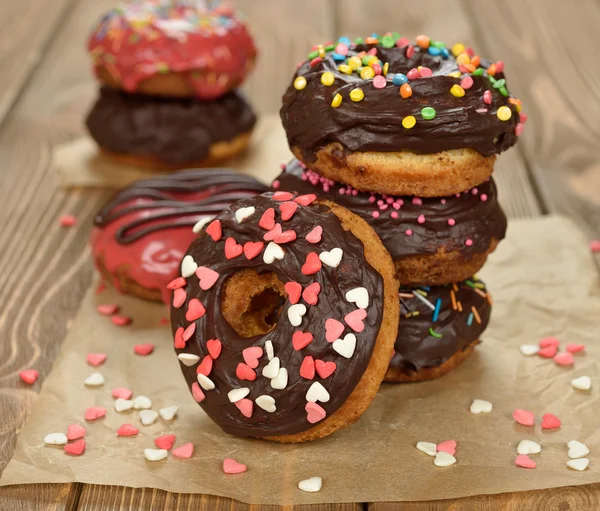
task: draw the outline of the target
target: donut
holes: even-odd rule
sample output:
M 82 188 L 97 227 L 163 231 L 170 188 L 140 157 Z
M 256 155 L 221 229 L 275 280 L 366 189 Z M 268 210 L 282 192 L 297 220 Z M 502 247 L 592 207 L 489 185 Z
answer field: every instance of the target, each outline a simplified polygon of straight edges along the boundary
M 401 287 L 399 292 L 401 317 L 395 348 L 395 352 L 384 380 L 391 382 L 412 382 L 429 380 L 443 376 L 462 363 L 473 352 L 489 322 L 492 300 L 483 282 L 475 276 L 462 282 L 444 286 L 428 286 L 413 288 Z
M 213 421 L 227 433 L 240 436 L 257 437 L 284 443 L 307 441 L 323 437 L 356 421 L 374 398 L 389 364 L 396 335 L 399 315 L 398 290 L 391 259 L 378 237 L 366 222 L 344 208 L 330 202 L 317 202 L 315 196 L 276 192 L 260 195 L 237 203 L 216 217 L 190 246 L 181 264 L 181 274 L 171 307 L 171 320 L 175 348 L 183 374 L 194 398 Z
M 112 197 L 106 205 L 95 215 L 91 238 L 91 247 L 95 265 L 103 277 L 112 282 L 115 288 L 121 292 L 149 300 L 169 303 L 173 291 L 166 287 L 178 274 L 180 261 L 189 246 L 197 235 L 192 228 L 211 218 L 239 199 L 248 198 L 265 191 L 266 187 L 254 179 L 227 169 L 206 169 L 185 171 L 135 182 Z
M 476 273 L 483 266 L 489 253 L 493 252 L 498 242 L 504 238 L 507 225 L 506 217 L 498 202 L 496 186 L 492 178 L 479 186 L 458 194 L 441 198 L 427 198 L 360 192 L 349 185 L 337 183 L 316 173 L 297 160 L 292 160 L 272 184 L 273 189 L 304 194 L 315 193 L 322 199 L 334 201 L 367 221 L 379 236 L 395 263 L 397 280 L 404 286 L 431 285 L 440 285 L 464 280 Z
M 100 82 L 111 87 L 153 96 L 196 97 L 206 100 L 213 100 L 240 86 L 254 65 L 257 53 L 253 40 L 246 27 L 231 8 L 224 6 L 211 7 L 214 2 L 199 0 L 178 1 L 173 4 L 159 0 L 135 1 L 120 4 L 105 15 L 94 29 L 89 39 L 88 48 L 96 75 Z
M 522 132 L 526 116 L 521 111 L 521 103 L 509 93 L 503 72 L 504 64 L 483 59 L 460 43 L 448 48 L 441 42 L 419 35 L 416 45 L 394 33 L 360 39 L 352 43 L 344 36 L 336 43 L 316 46 L 297 70 L 285 95 L 280 113 L 290 147 L 295 156 L 321 175 L 365 191 L 427 197 L 453 195 L 486 181 L 492 172 L 496 155 L 512 146 Z
M 87 129 L 102 151 L 119 162 L 157 170 L 173 170 L 185 168 L 214 166 L 239 153 L 247 147 L 257 118 L 251 107 L 239 92 L 231 92 L 213 101 L 207 102 L 189 98 L 163 98 L 129 94 L 122 91 L 104 87 L 87 117 Z

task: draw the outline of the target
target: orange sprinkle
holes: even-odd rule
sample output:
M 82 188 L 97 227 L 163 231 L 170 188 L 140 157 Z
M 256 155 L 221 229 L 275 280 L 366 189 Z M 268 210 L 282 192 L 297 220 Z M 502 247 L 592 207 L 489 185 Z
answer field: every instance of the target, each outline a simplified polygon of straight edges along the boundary
M 457 58 L 457 64 L 462 65 L 466 65 L 470 63 L 470 58 L 467 53 L 461 53 Z
M 463 310 L 463 309 L 462 305 L 460 301 L 457 301 L 457 304 L 459 312 L 462 312 Z
M 413 95 L 412 94 L 412 89 L 408 83 L 404 83 L 400 88 L 400 94 L 402 98 L 408 98 Z
M 416 42 L 419 47 L 426 49 L 430 46 L 430 39 L 428 36 L 424 35 L 420 35 L 416 37 Z
M 368 37 L 365 39 L 365 43 L 368 44 L 377 44 L 378 42 L 378 38 Z
M 471 63 L 467 64 L 465 64 L 465 68 L 470 72 L 472 73 L 476 70 L 476 66 Z
M 488 292 L 487 294 L 487 298 L 488 302 L 490 305 L 490 306 L 494 304 L 493 303 L 491 295 Z
M 454 290 L 451 290 L 451 298 L 452 306 L 453 310 L 457 310 L 457 306 L 455 292 Z
M 399 293 L 399 296 L 402 298 L 412 298 L 414 297 L 413 293 Z
M 481 319 L 477 310 L 474 305 L 473 307 L 472 305 L 471 309 L 476 321 L 477 321 L 478 324 L 481 324 Z
M 480 56 L 476 55 L 475 56 L 471 58 L 471 63 L 475 68 L 479 67 L 480 63 Z
M 452 286 L 453 286 L 453 290 L 456 292 L 458 292 L 458 287 L 456 283 L 453 283 Z
M 496 72 L 496 67 L 495 63 L 493 63 L 488 67 L 487 72 L 487 74 L 493 76 Z
M 483 292 L 482 290 L 477 288 L 473 288 L 474 291 L 478 294 L 484 298 L 487 298 L 487 293 Z

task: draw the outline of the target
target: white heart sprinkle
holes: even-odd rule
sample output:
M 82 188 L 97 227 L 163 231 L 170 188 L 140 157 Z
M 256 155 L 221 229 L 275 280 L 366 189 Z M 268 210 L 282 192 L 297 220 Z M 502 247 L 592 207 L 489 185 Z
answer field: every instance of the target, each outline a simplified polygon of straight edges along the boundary
M 230 402 L 234 403 L 239 401 L 244 398 L 250 393 L 250 389 L 248 388 L 235 388 L 228 392 L 228 397 L 230 401 Z
M 272 263 L 276 260 L 274 259 L 281 260 L 284 258 L 284 252 L 282 248 L 277 244 L 271 241 L 267 246 L 263 254 L 263 260 L 267 265 Z
M 102 386 L 105 382 L 103 375 L 97 372 L 96 372 L 94 373 L 93 373 L 84 380 L 85 385 L 90 386 Z
M 571 380 L 571 384 L 575 389 L 580 390 L 590 390 L 592 385 L 591 378 L 588 376 L 582 376 L 575 379 Z
M 437 452 L 434 460 L 434 464 L 439 467 L 445 467 L 450 466 L 456 463 L 456 458 L 452 455 L 448 453 L 443 451 Z
M 325 264 L 330 267 L 335 268 L 340 264 L 343 254 L 343 250 L 340 248 L 335 248 L 328 252 L 326 251 L 319 254 L 320 260 Z
M 236 222 L 241 223 L 246 219 L 250 217 L 255 214 L 255 207 L 251 206 L 249 207 L 239 208 L 235 213 Z
M 315 402 L 319 401 L 325 403 L 329 401 L 330 395 L 320 382 L 313 382 L 306 394 L 306 400 L 310 402 Z
M 133 399 L 133 408 L 136 409 L 148 409 L 152 407 L 152 401 L 146 396 L 144 394 Z
M 357 287 L 347 292 L 345 296 L 346 300 L 351 303 L 355 303 L 358 308 L 366 309 L 369 304 L 369 293 L 365 287 Z
M 164 449 L 146 449 L 145 448 L 144 453 L 145 458 L 149 461 L 158 461 L 162 460 L 166 458 L 168 454 L 168 451 Z
M 199 356 L 198 356 L 194 354 L 180 353 L 178 356 L 178 358 L 184 365 L 189 367 L 193 365 L 199 361 Z
M 315 476 L 308 479 L 300 481 L 298 484 L 299 489 L 306 492 L 317 492 L 321 490 L 322 486 L 322 477 Z
M 263 369 L 262 374 L 265 377 L 271 379 L 275 378 L 278 374 L 280 367 L 280 361 L 278 357 L 274 357 Z
M 53 433 L 46 435 L 44 438 L 44 443 L 48 445 L 64 445 L 66 444 L 68 440 L 66 435 L 62 433 Z
M 271 386 L 273 389 L 282 390 L 286 388 L 288 381 L 288 373 L 286 368 L 280 368 L 276 377 L 271 380 Z
M 422 452 L 428 455 L 433 457 L 436 456 L 437 450 L 437 445 L 434 443 L 421 441 L 416 444 L 416 448 Z
M 569 441 L 567 445 L 569 449 L 568 452 L 568 456 L 573 459 L 582 458 L 588 455 L 590 452 L 589 448 L 584 444 L 575 440 L 571 440 L 573 441 Z
M 493 407 L 492 403 L 488 401 L 479 399 L 475 399 L 472 403 L 470 407 L 470 412 L 474 414 L 486 413 L 490 413 Z
M 521 440 L 517 447 L 517 451 L 519 455 L 537 454 L 541 452 L 541 446 L 538 442 L 524 439 L 526 440 Z
M 578 459 L 572 459 L 566 462 L 566 463 L 568 467 L 578 471 L 583 471 L 588 467 L 589 463 L 589 459 L 587 458 L 580 458 Z
M 186 255 L 183 259 L 181 265 L 181 273 L 182 277 L 187 278 L 192 276 L 197 271 L 198 265 L 194 260 L 192 256 Z
M 255 399 L 256 404 L 261 408 L 270 413 L 276 412 L 276 407 L 275 400 L 271 396 L 265 395 L 261 395 Z
M 134 401 L 121 398 L 117 398 L 114 403 L 114 407 L 116 411 L 120 413 L 121 412 L 132 409 L 134 405 Z
M 274 350 L 273 345 L 271 340 L 267 340 L 264 345 L 268 360 L 272 360 L 274 356 Z
M 307 309 L 304 304 L 297 304 L 291 305 L 288 309 L 287 314 L 288 312 L 288 318 L 292 326 L 299 326 L 302 322 L 302 318 L 306 313 Z
M 333 342 L 333 349 L 339 354 L 344 357 L 348 359 L 352 357 L 354 353 L 356 345 L 356 336 L 352 333 L 350 333 L 345 335 L 343 339 L 338 339 Z
M 197 234 L 201 232 L 201 231 L 204 227 L 206 225 L 213 220 L 214 217 L 205 217 L 201 219 L 193 226 L 192 231 Z
M 527 345 L 521 345 L 519 349 L 522 354 L 526 356 L 532 356 L 538 353 L 539 349 L 540 348 L 536 345 L 529 345 L 525 344 Z
M 179 408 L 179 407 L 174 405 L 172 406 L 166 407 L 159 410 L 159 413 L 163 420 L 170 421 L 174 419 L 178 412 Z
M 208 377 L 203 374 L 199 373 L 198 372 L 197 377 L 198 382 L 203 389 L 209 391 L 207 390 L 212 390 L 216 387 L 215 386 L 214 382 Z
M 150 425 L 154 423 L 157 419 L 159 415 L 156 411 L 152 410 L 143 410 L 139 412 L 139 414 L 140 420 L 143 425 Z

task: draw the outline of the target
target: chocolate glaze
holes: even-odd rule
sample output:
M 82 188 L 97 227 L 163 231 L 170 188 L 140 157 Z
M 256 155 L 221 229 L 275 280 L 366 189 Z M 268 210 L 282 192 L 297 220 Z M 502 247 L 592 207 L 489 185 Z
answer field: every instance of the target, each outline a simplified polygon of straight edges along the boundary
M 358 215 L 370 224 L 377 233 L 395 261 L 409 256 L 434 254 L 440 250 L 459 251 L 467 258 L 474 254 L 485 253 L 489 248 L 492 238 L 500 242 L 505 236 L 507 221 L 497 199 L 497 189 L 492 179 L 473 189 L 460 194 L 443 198 L 428 198 L 400 197 L 362 192 L 320 176 L 307 168 L 297 160 L 292 160 L 272 184 L 273 188 L 301 193 L 315 193 L 321 198 L 334 201 Z M 422 223 L 417 220 L 422 214 L 426 220 Z M 451 218 L 456 222 L 451 226 L 448 222 Z M 470 246 L 465 243 L 469 239 L 473 242 Z M 401 204 L 397 210 L 393 203 Z M 410 230 L 412 235 L 405 234 Z
M 362 377 L 371 358 L 383 317 L 383 277 L 365 260 L 363 243 L 350 232 L 343 229 L 340 221 L 326 205 L 317 203 L 299 207 L 291 219 L 282 223 L 277 202 L 268 193 L 240 202 L 218 216 L 223 232 L 219 242 L 203 232 L 187 251 L 199 265 L 208 267 L 219 273 L 218 281 L 207 291 L 201 291 L 196 275 L 187 279 L 185 304 L 179 308 L 171 307 L 172 332 L 191 324 L 185 318 L 190 298 L 198 298 L 206 309 L 206 314 L 196 321 L 196 330 L 184 349 L 176 349 L 177 353 L 194 353 L 202 359 L 209 353 L 206 344 L 207 340 L 220 339 L 223 351 L 214 362 L 210 376 L 216 389 L 204 391 L 206 397 L 200 404 L 210 417 L 227 433 L 244 436 L 270 436 L 300 433 L 314 426 L 306 420 L 306 393 L 313 382 L 318 381 L 326 388 L 331 397 L 327 403 L 319 403 L 330 417 L 345 402 Z M 290 300 L 286 299 L 276 326 L 266 335 L 247 338 L 240 337 L 223 317 L 220 306 L 224 282 L 237 272 L 247 268 L 260 273 L 274 272 L 282 282 L 295 281 L 305 287 L 314 282 L 320 282 L 321 288 L 317 305 L 308 305 L 300 326 L 294 328 L 288 319 Z M 225 240 L 231 236 L 239 243 L 262 241 L 266 231 L 257 224 L 268 208 L 275 208 L 277 222 L 281 223 L 284 231 L 292 229 L 298 234 L 295 241 L 280 245 L 286 251 L 283 260 L 268 264 L 263 262 L 263 252 L 250 261 L 243 254 L 228 261 L 224 255 Z M 332 344 L 325 339 L 325 320 L 331 317 L 342 321 L 345 315 L 355 310 L 355 306 L 344 299 L 346 291 L 361 286 L 367 288 L 370 297 L 364 331 L 356 334 L 357 342 L 356 349 L 351 359 L 346 359 L 333 350 Z M 235 374 L 237 365 L 243 361 L 242 350 L 252 346 L 264 346 L 267 339 L 272 341 L 275 355 L 288 372 L 289 382 L 284 390 L 274 390 L 261 372 L 268 362 L 266 353 L 261 357 L 255 381 L 239 381 Z M 255 404 L 251 418 L 246 418 L 228 398 L 227 393 L 237 387 L 250 387 L 248 398 L 254 400 L 265 393 L 275 399 L 277 410 L 270 414 Z M 343 248 L 343 256 L 339 267 L 332 268 L 325 265 L 314 275 L 306 276 L 300 271 L 309 252 L 331 251 L 335 247 Z M 324 380 L 316 374 L 313 381 L 300 377 L 299 370 L 305 356 L 337 363 L 334 373 Z M 312 332 L 314 340 L 299 352 L 292 347 L 292 334 L 299 330 Z M 323 237 L 319 243 L 311 244 L 303 237 L 317 225 L 323 226 Z M 241 223 L 237 222 L 234 214 L 237 209 L 251 206 L 256 208 L 255 214 Z M 189 386 L 196 382 L 196 365 L 189 367 L 182 364 L 181 368 Z M 352 332 L 347 326 L 342 336 Z
M 461 78 L 446 76 L 451 72 L 460 70 L 453 55 L 446 59 L 428 54 L 426 50 L 416 47 L 411 58 L 406 58 L 406 48 L 385 48 L 380 45 L 364 44 L 351 47 L 348 57 L 373 48 L 377 48 L 377 56 L 384 64 L 389 63 L 387 86 L 381 89 L 374 88 L 372 80 L 365 80 L 355 73 L 347 74 L 340 72 L 332 52 L 328 52 L 322 61 L 311 67 L 309 60 L 303 63 L 293 77 L 304 76 L 308 83 L 303 90 L 297 91 L 292 82 L 284 96 L 280 113 L 290 146 L 299 148 L 306 163 L 314 161 L 316 152 L 329 143 L 338 142 L 349 152 L 395 152 L 406 150 L 420 154 L 430 154 L 452 149 L 471 148 L 486 156 L 498 154 L 516 143 L 515 128 L 520 119 L 515 108 L 498 90 L 494 89 L 486 76 L 472 76 L 474 84 L 463 97 L 454 97 L 450 92 L 452 85 L 461 83 Z M 413 79 L 408 82 L 413 92 L 411 97 L 404 99 L 399 95 L 399 86 L 393 85 L 391 79 L 395 73 L 406 73 L 419 66 L 429 67 L 433 72 L 433 77 Z M 512 117 L 507 121 L 502 121 L 495 115 L 500 106 L 508 106 L 512 111 Z M 322 85 L 320 78 L 324 71 L 331 71 L 336 79 L 332 86 Z M 364 99 L 359 102 L 350 101 L 349 92 L 360 87 L 364 93 Z M 420 111 L 427 106 L 436 109 L 436 118 L 425 121 Z M 412 129 L 405 129 L 402 125 L 403 117 L 413 115 L 418 121 Z M 485 105 L 482 98 L 486 89 L 492 92 L 492 104 Z M 330 106 L 333 99 L 338 92 L 344 99 L 338 108 Z M 482 59 L 481 66 L 487 70 L 490 63 Z M 503 73 L 495 73 L 494 78 L 503 79 Z
M 400 369 L 409 375 L 424 368 L 437 367 L 478 339 L 486 328 L 489 321 L 491 310 L 490 300 L 482 282 L 475 278 L 455 285 L 400 289 L 401 316 L 398 335 L 395 345 L 395 353 L 390 363 L 390 367 Z M 417 289 L 423 291 L 427 300 L 435 306 L 438 299 L 442 300 L 438 320 L 433 322 L 434 311 L 422 301 L 415 297 L 409 298 L 401 295 L 417 293 Z M 472 306 L 478 311 L 481 322 L 478 322 L 472 312 Z M 458 309 L 454 309 L 451 296 L 454 291 Z M 430 327 L 437 334 L 442 334 L 441 339 L 430 334 Z M 469 315 L 473 316 L 469 326 Z M 475 291 L 474 286 L 481 294 Z M 459 302 L 462 312 L 458 307 Z
M 256 121 L 256 117 L 251 107 L 239 93 L 231 92 L 213 101 L 202 101 L 191 98 L 172 98 L 138 95 L 103 87 L 100 91 L 100 96 L 88 115 L 86 124 L 90 134 L 102 148 L 114 153 L 150 157 L 169 165 L 183 165 L 200 162 L 208 157 L 210 146 L 219 141 L 230 141 L 237 136 L 252 130 Z

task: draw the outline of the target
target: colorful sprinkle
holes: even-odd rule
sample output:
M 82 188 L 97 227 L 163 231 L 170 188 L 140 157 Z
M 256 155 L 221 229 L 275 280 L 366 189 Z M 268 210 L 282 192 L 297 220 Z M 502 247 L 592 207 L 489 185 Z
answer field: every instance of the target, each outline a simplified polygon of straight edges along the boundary
M 378 89 L 382 89 L 386 87 L 387 83 L 387 80 L 381 75 L 377 75 L 373 80 L 373 86 Z
M 508 121 L 512 116 L 512 112 L 510 108 L 506 106 L 501 106 L 500 108 L 499 106 L 497 113 L 497 117 L 502 121 Z
M 434 330 L 431 326 L 429 329 L 429 334 L 433 337 L 438 338 L 438 339 L 443 337 L 443 335 L 434 331 Z
M 408 83 L 404 83 L 400 88 L 400 94 L 402 98 L 408 98 L 412 96 L 412 89 Z
M 435 118 L 436 116 L 436 112 L 434 108 L 430 107 L 425 107 L 421 110 L 421 114 L 423 118 L 427 120 L 431 120 Z
M 405 74 L 399 73 L 398 73 L 393 76 L 392 83 L 397 86 L 400 86 L 408 82 L 408 78 Z
M 452 95 L 459 98 L 464 96 L 465 95 L 465 91 L 460 85 L 456 84 L 455 84 L 451 87 L 450 91 Z
M 353 89 L 350 93 L 350 99 L 354 102 L 359 102 L 363 100 L 364 98 L 364 92 L 359 88 L 355 88 L 357 89 Z
M 410 129 L 414 127 L 416 124 L 416 119 L 415 117 L 411 115 L 412 116 L 407 116 L 403 118 L 402 122 L 402 126 L 406 129 Z
M 302 76 L 298 76 L 294 81 L 294 86 L 296 90 L 304 90 L 307 84 L 307 79 Z
M 321 75 L 321 83 L 326 86 L 330 86 L 334 84 L 335 78 L 332 72 L 327 71 Z
M 337 93 L 334 97 L 331 104 L 332 107 L 335 108 L 339 107 L 341 104 L 343 99 L 341 94 L 339 93 Z

